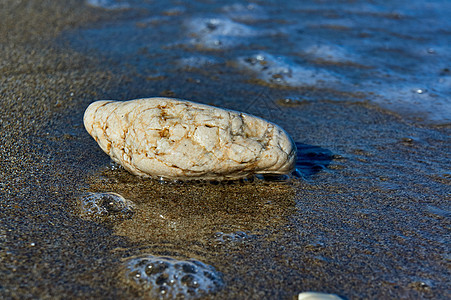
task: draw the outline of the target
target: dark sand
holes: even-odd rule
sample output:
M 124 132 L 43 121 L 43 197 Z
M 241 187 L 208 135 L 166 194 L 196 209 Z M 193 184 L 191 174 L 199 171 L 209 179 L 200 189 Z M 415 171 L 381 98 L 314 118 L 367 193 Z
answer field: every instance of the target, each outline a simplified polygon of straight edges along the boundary
M 334 91 L 293 90 L 289 93 L 322 95 L 324 100 L 314 103 L 277 101 L 285 96 L 285 90 L 246 82 L 240 87 L 229 87 L 214 77 L 211 85 L 199 85 L 190 76 L 197 73 L 181 74 L 178 81 L 146 80 L 129 70 L 110 64 L 93 53 L 89 56 L 77 53 L 54 42 L 62 31 L 112 16 L 84 6 L 78 1 L 9 1 L 0 3 L 0 118 L 0 299 L 46 298 L 59 299 L 124 299 L 143 294 L 126 286 L 119 275 L 124 257 L 145 253 L 198 259 L 213 266 L 223 274 L 226 286 L 212 298 L 221 299 L 290 299 L 302 291 L 311 290 L 338 294 L 349 299 L 450 299 L 449 266 L 450 126 L 433 127 L 404 120 L 398 116 L 367 105 L 326 101 L 336 95 Z M 299 166 L 305 178 L 281 182 L 258 180 L 254 182 L 169 184 L 137 178 L 119 169 L 111 168 L 109 159 L 82 127 L 82 115 L 88 104 L 96 99 L 126 99 L 167 94 L 245 111 L 267 118 L 287 129 L 302 150 Z M 138 205 L 132 219 L 96 222 L 80 218 L 78 198 L 87 191 L 115 191 Z M 234 233 L 244 231 L 244 236 L 222 239 L 218 232 Z M 256 99 L 250 106 L 245 99 Z M 220 70 L 210 70 L 211 74 L 220 74 Z

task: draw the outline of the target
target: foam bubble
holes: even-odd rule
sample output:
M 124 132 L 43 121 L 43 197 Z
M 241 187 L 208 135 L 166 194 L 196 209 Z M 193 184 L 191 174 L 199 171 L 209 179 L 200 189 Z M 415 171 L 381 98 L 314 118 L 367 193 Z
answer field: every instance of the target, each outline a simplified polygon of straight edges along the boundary
M 126 9 L 130 8 L 130 4 L 126 2 L 118 0 L 86 0 L 86 4 L 93 7 L 101 8 L 109 10 L 115 10 Z
M 256 73 L 259 78 L 269 83 L 274 84 L 292 86 L 320 85 L 323 83 L 338 82 L 338 78 L 327 72 L 322 70 L 306 68 L 297 64 L 285 57 L 281 56 L 275 57 L 266 53 L 259 53 L 254 55 L 238 58 L 238 66 L 249 70 Z
M 214 234 L 215 238 L 215 240 L 221 244 L 223 243 L 236 242 L 241 242 L 249 238 L 249 237 L 245 232 L 241 231 L 237 231 L 237 232 L 226 233 L 222 232 L 217 232 Z
M 145 255 L 137 257 L 131 258 L 126 261 L 122 272 L 125 283 L 138 290 L 146 297 L 162 299 L 194 299 L 202 297 L 215 292 L 220 289 L 224 285 L 221 274 L 216 271 L 214 267 L 193 259 L 184 260 L 180 260 L 170 257 L 159 257 L 151 255 Z
M 109 192 L 104 193 L 88 193 L 79 198 L 79 202 L 80 214 L 82 218 L 94 221 L 100 222 L 114 220 L 121 220 L 129 218 L 134 214 L 134 204 L 117 193 Z

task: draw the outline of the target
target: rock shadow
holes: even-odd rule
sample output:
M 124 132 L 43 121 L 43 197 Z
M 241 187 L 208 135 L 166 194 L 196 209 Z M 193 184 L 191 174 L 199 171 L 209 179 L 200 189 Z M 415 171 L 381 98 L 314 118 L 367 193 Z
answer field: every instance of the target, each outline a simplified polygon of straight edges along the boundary
M 297 150 L 296 169 L 295 174 L 301 177 L 308 178 L 327 168 L 330 164 L 334 157 L 333 153 L 329 150 L 318 146 L 311 145 L 295 142 L 298 152 Z

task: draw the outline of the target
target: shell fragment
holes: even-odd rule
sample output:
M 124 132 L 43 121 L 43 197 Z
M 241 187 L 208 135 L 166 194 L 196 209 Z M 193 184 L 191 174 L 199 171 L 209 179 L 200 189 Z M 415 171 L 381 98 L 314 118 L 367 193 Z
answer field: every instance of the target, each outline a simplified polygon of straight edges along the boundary
M 272 123 L 248 114 L 187 101 L 167 98 L 149 98 L 127 101 L 102 100 L 93 103 L 85 110 L 84 121 L 85 128 L 111 158 L 133 174 L 148 177 L 161 177 L 171 179 L 236 179 L 255 174 L 286 174 L 291 172 L 294 167 L 296 155 L 296 147 L 293 141 L 283 129 Z

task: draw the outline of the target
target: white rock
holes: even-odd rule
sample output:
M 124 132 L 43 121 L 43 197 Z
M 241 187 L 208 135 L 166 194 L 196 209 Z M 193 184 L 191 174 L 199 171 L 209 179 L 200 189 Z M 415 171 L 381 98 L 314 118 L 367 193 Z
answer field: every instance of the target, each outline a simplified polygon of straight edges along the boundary
M 287 174 L 295 167 L 296 147 L 293 141 L 283 129 L 276 125 L 251 115 L 187 101 L 167 98 L 148 98 L 128 101 L 119 101 L 103 100 L 92 103 L 87 109 L 84 116 L 85 128 L 111 158 L 133 174 L 148 177 L 161 177 L 171 179 L 235 179 L 245 177 L 251 174 Z
M 303 292 L 298 295 L 298 300 L 342 300 L 342 298 L 334 294 L 321 293 L 317 292 Z

